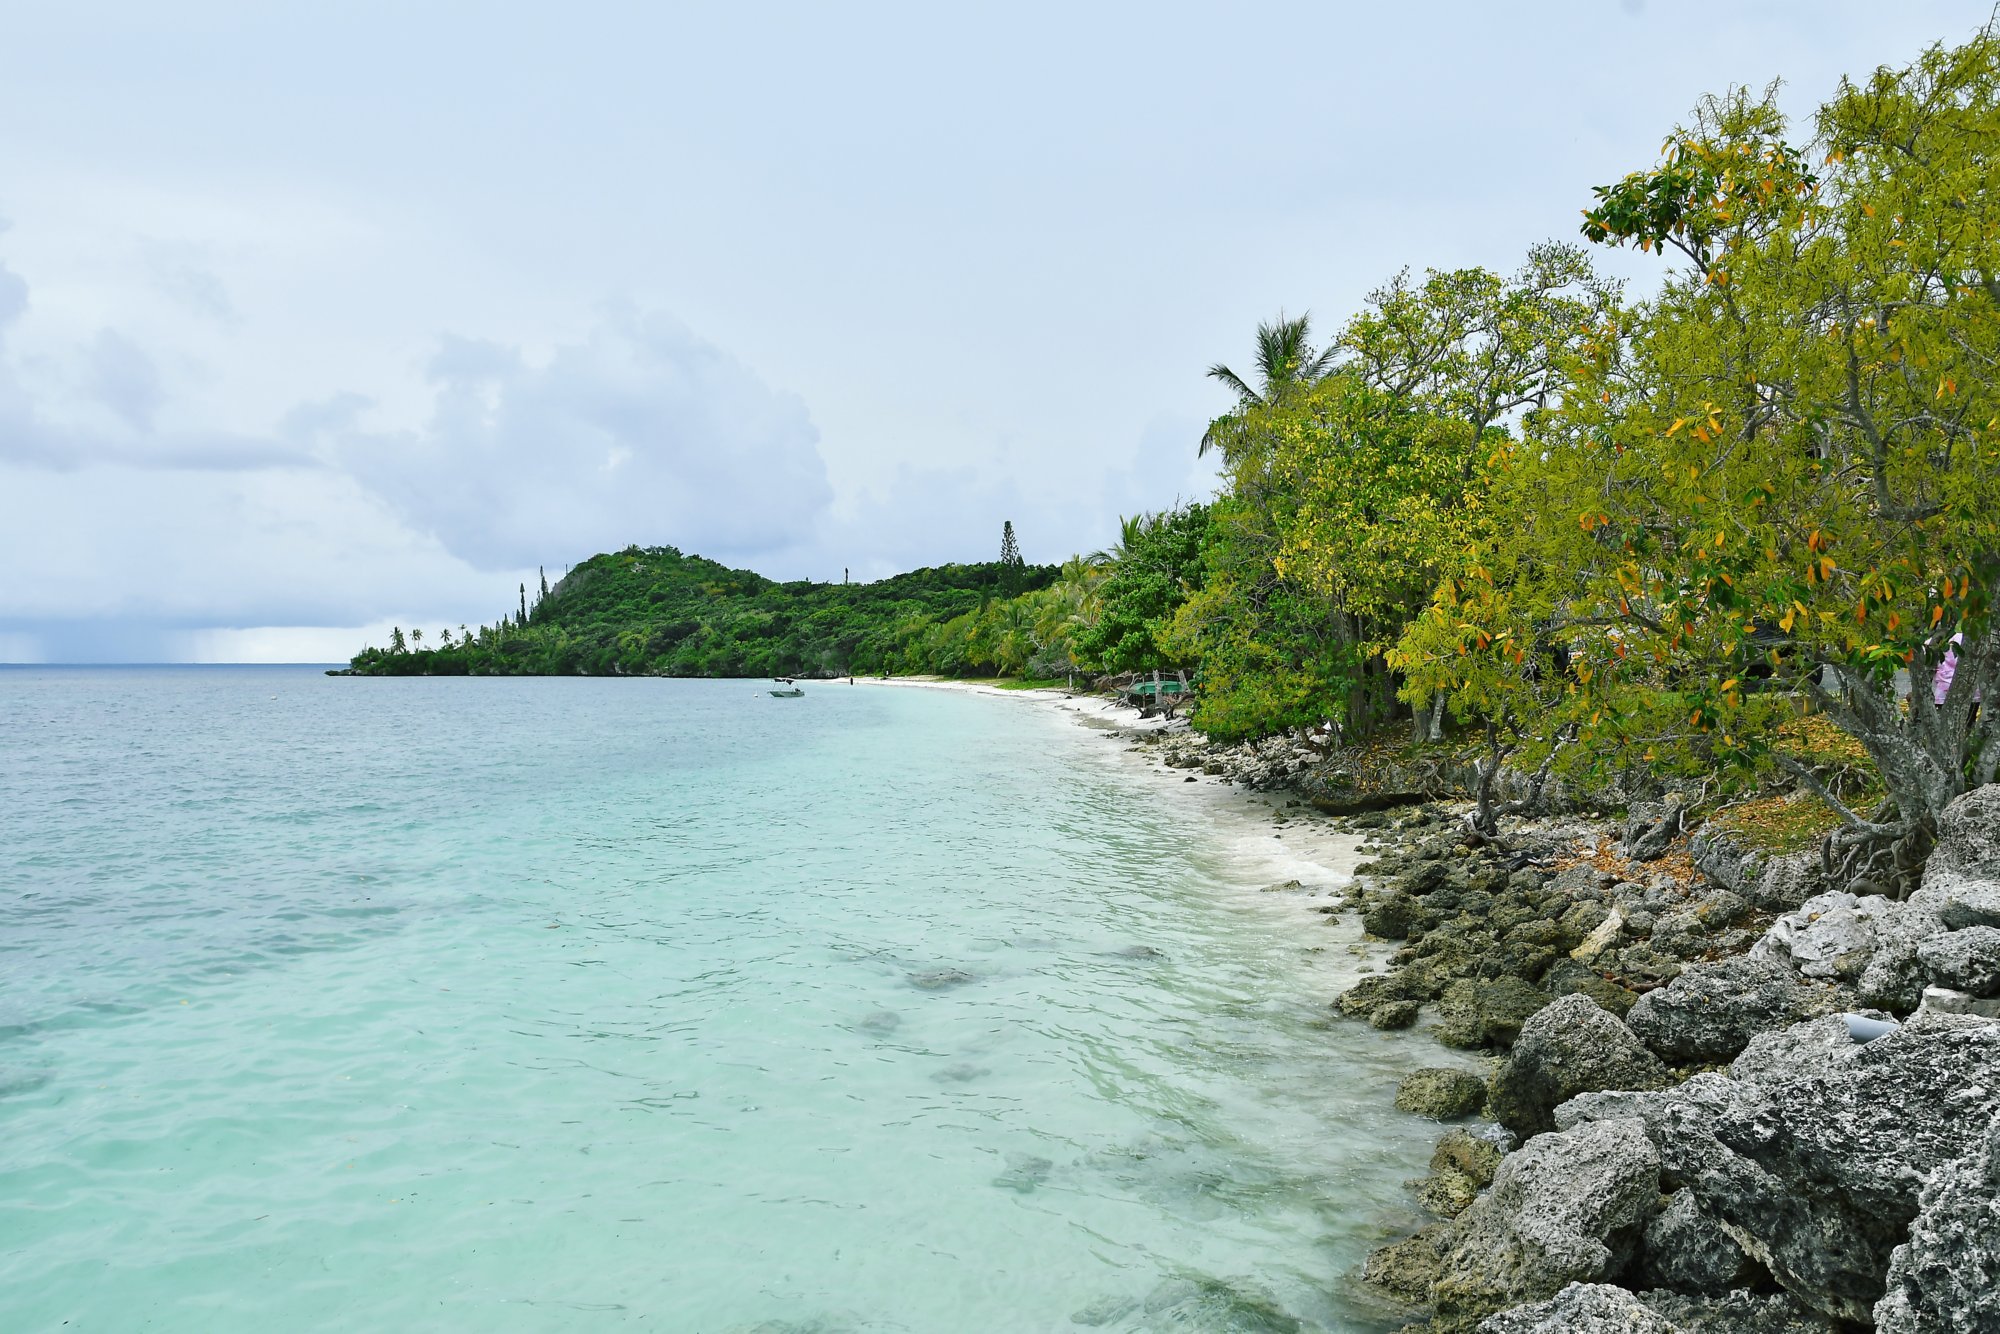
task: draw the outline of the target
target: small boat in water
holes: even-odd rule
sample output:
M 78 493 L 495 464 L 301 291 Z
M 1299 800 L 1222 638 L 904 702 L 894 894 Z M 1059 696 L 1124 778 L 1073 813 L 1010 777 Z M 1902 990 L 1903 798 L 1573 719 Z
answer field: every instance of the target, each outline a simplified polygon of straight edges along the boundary
M 783 698 L 790 698 L 801 697 L 804 693 L 803 689 L 794 685 L 785 689 L 774 689 L 768 692 L 772 697 Z

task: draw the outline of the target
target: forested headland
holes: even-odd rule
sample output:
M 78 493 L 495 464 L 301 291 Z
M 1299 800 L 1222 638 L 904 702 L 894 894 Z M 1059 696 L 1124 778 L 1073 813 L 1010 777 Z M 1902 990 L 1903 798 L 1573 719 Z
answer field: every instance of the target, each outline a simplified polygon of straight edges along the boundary
M 1350 742 L 1391 734 L 1479 747 L 1481 772 L 1644 765 L 1688 775 L 1719 790 L 1773 775 L 1818 794 L 1854 854 L 1919 860 L 1946 803 L 2000 773 L 2000 633 L 1991 614 L 2000 572 L 2000 43 L 1990 31 L 1840 86 L 1808 124 L 1788 124 L 1771 95 L 1735 90 L 1708 99 L 1667 135 L 1658 159 L 1578 196 L 1581 237 L 1539 245 L 1512 266 L 1390 274 L 1360 310 L 1335 323 L 1281 317 L 1257 329 L 1252 363 L 1209 368 L 1234 401 L 1190 447 L 1219 456 L 1225 481 L 1213 499 L 1127 520 L 1107 549 L 1054 566 L 952 565 L 864 585 L 779 584 L 660 547 L 596 556 L 491 627 L 361 653 L 357 673 L 572 672 L 707 675 L 886 672 L 1039 676 L 1185 669 L 1198 685 L 1193 723 L 1216 738 L 1249 738 L 1329 722 Z M 1823 752 L 1790 743 L 1805 713 L 1844 732 L 1863 781 L 1834 780 Z M 1602 275 L 1592 251 L 1627 246 L 1659 259 L 1659 281 L 1639 297 Z

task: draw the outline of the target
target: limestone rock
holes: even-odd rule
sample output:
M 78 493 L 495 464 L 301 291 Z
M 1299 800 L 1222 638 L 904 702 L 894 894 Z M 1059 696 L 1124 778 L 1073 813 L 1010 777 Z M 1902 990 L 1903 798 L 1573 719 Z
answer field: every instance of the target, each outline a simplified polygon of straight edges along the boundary
M 1959 797 L 1948 806 L 1940 820 L 1936 842 L 1929 863 L 1929 869 L 1974 879 L 2000 881 L 2000 784 L 1990 784 Z
M 1853 1041 L 1844 1018 L 1836 1013 L 1756 1036 L 1729 1066 L 1730 1078 L 1745 1083 L 1794 1078 L 1806 1070 L 1829 1070 L 1856 1056 L 1861 1048 Z
M 1824 981 L 1857 982 L 1877 947 L 1877 938 L 1883 919 L 1893 916 L 1898 905 L 1882 895 L 1859 896 L 1838 891 L 1815 895 L 1796 910 L 1780 917 L 1750 953 L 1753 958 L 1783 961 L 1804 976 Z
M 1626 1019 L 1633 1032 L 1657 1055 L 1671 1062 L 1720 1061 L 1735 1057 L 1754 1035 L 1823 1013 L 1834 999 L 1824 989 L 1811 986 L 1789 968 L 1777 962 L 1739 957 L 1691 967 L 1681 972 L 1668 986 L 1641 997 Z
M 1721 1296 L 1745 1281 L 1753 1267 L 1742 1248 L 1719 1222 L 1702 1211 L 1693 1193 L 1683 1189 L 1672 1196 L 1667 1207 L 1648 1223 L 1644 1236 L 1641 1273 L 1649 1287 L 1690 1294 Z
M 1490 1190 L 1452 1225 L 1453 1240 L 1432 1291 L 1435 1328 L 1445 1334 L 1471 1329 L 1483 1317 L 1516 1304 L 1553 1297 L 1571 1282 L 1598 1283 L 1620 1272 L 1634 1255 L 1645 1221 L 1657 1203 L 1660 1157 L 1638 1121 L 1592 1122 L 1567 1132 L 1538 1137 L 1502 1161 Z
M 1622 832 L 1622 848 L 1626 856 L 1637 861 L 1650 861 L 1661 857 L 1683 829 L 1687 810 L 1685 798 L 1680 793 L 1672 793 L 1660 802 L 1639 802 L 1632 806 Z
M 1712 825 L 1697 831 L 1690 839 L 1689 853 L 1696 867 L 1713 883 L 1727 887 L 1756 906 L 1773 911 L 1791 911 L 1825 888 L 1819 856 L 1813 851 L 1782 855 L 1747 850 L 1738 845 L 1725 830 Z
M 1343 1016 L 1367 1019 L 1381 1006 L 1393 1002 L 1419 999 L 1411 995 L 1408 983 L 1399 975 L 1387 974 L 1363 978 L 1340 995 L 1334 1003 L 1334 1008 Z
M 1624 916 L 1614 907 L 1602 919 L 1584 938 L 1582 942 L 1571 952 L 1571 957 L 1581 962 L 1586 962 L 1597 957 L 1616 943 L 1625 924 Z
M 1363 1268 L 1363 1281 L 1400 1301 L 1413 1306 L 1428 1305 L 1435 1282 L 1440 1277 L 1453 1234 L 1445 1223 L 1428 1225 L 1409 1237 L 1379 1248 L 1369 1254 Z
M 1959 1331 L 2000 1329 L 2000 1120 L 1994 1121 L 1970 1153 L 1941 1169 L 1921 1193 L 1919 1214 L 1911 1226 L 1908 1241 L 1896 1248 L 1890 1260 L 1887 1293 L 1873 1310 L 1880 1334 L 1955 1334 Z
M 1441 1121 L 1458 1119 L 1478 1113 L 1487 1101 L 1485 1082 L 1467 1070 L 1431 1066 L 1413 1072 L 1400 1083 L 1395 1099 L 1396 1108 L 1405 1112 Z
M 1863 1046 L 1798 1048 L 1790 1071 L 1734 1083 L 1732 1100 L 1718 1112 L 1685 1100 L 1665 1106 L 1658 1135 L 1663 1165 L 1775 1280 L 1807 1306 L 1832 1319 L 1865 1324 L 1882 1293 L 1892 1251 L 1907 1238 L 1924 1181 L 1970 1152 L 2000 1110 L 2000 1025 L 1969 1018 L 1925 1016 Z
M 1738 1091 L 1730 1076 L 1705 1071 L 1673 1087 L 1656 1091 L 1608 1091 L 1578 1095 L 1557 1107 L 1553 1116 L 1558 1129 L 1564 1131 L 1589 1122 L 1624 1119 L 1638 1119 L 1657 1143 L 1670 1109 L 1685 1104 L 1712 1115 L 1731 1105 Z
M 1910 906 L 1926 909 L 1936 916 L 1943 928 L 1955 930 L 1978 926 L 2000 926 L 2000 879 L 1970 877 L 1940 866 L 1934 853 L 1932 862 L 1927 866 L 1922 887 L 1907 900 Z
M 1925 940 L 1918 948 L 1918 955 L 1930 983 L 1969 993 L 1976 997 L 1988 997 L 2000 992 L 2000 926 L 1969 926 L 1962 929 L 1947 931 Z
M 1557 1000 L 1531 1017 L 1523 1026 L 1511 1054 L 1493 1080 L 1490 1102 L 1496 1119 L 1524 1138 L 1555 1129 L 1554 1108 L 1580 1093 L 1610 1089 L 1639 1090 L 1663 1088 L 1672 1082 L 1667 1070 L 1623 1022 L 1585 995 L 1573 994 Z
M 1414 1026 L 1419 1016 L 1420 1007 L 1413 999 L 1384 1002 L 1369 1014 L 1368 1021 L 1372 1027 L 1383 1030 L 1402 1030 Z
M 1647 1306 L 1689 1334 L 1838 1334 L 1835 1324 L 1802 1306 L 1788 1294 L 1735 1291 L 1721 1297 L 1694 1296 L 1653 1289 L 1641 1295 Z
M 1552 1299 L 1515 1308 L 1487 1318 L 1477 1326 L 1477 1334 L 1684 1334 L 1682 1328 L 1655 1312 L 1631 1292 L 1606 1284 L 1572 1284 Z
M 1462 979 L 1447 986 L 1439 1002 L 1435 1037 L 1446 1045 L 1465 1048 L 1488 1045 L 1509 1046 L 1514 1042 L 1526 1020 L 1547 1003 L 1547 995 L 1518 977 L 1505 976 L 1492 979 Z
M 1429 1164 L 1433 1172 L 1449 1170 L 1464 1176 L 1482 1189 L 1492 1182 L 1502 1158 L 1499 1147 L 1487 1140 L 1455 1128 L 1440 1138 Z

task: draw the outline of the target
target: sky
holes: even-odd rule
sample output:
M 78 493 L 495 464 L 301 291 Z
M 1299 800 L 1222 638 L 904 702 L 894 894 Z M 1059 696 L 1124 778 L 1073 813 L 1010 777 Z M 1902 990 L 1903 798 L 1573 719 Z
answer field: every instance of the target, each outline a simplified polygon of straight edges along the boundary
M 1973 33 L 1990 0 L 1881 0 L 1185 5 L 408 4 L 12 3 L 0 49 L 0 661 L 337 661 L 401 626 L 476 626 L 513 606 L 517 585 L 606 549 L 667 544 L 781 578 L 856 579 L 997 554 L 1004 520 L 1037 563 L 1107 545 L 1120 516 L 1209 495 L 1216 482 L 1196 443 L 1229 396 L 1202 372 L 1216 360 L 1246 367 L 1257 322 L 1306 310 L 1329 333 L 1401 268 L 1516 267 L 1533 243 L 1573 236 L 1592 187 L 1646 167 L 1703 94 L 1784 79 L 1783 103 L 1801 119 L 1849 76 Z M 1653 262 L 1619 252 L 1603 260 L 1642 291 Z

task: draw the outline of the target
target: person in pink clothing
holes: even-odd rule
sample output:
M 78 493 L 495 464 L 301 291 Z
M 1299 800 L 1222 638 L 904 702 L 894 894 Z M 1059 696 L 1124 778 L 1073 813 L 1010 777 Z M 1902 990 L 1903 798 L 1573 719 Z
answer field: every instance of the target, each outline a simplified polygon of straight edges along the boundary
M 1954 634 L 1947 651 L 1934 676 L 1933 690 L 1935 705 L 1942 706 L 1954 678 L 1957 662 L 1957 645 L 1962 644 L 1962 634 Z

